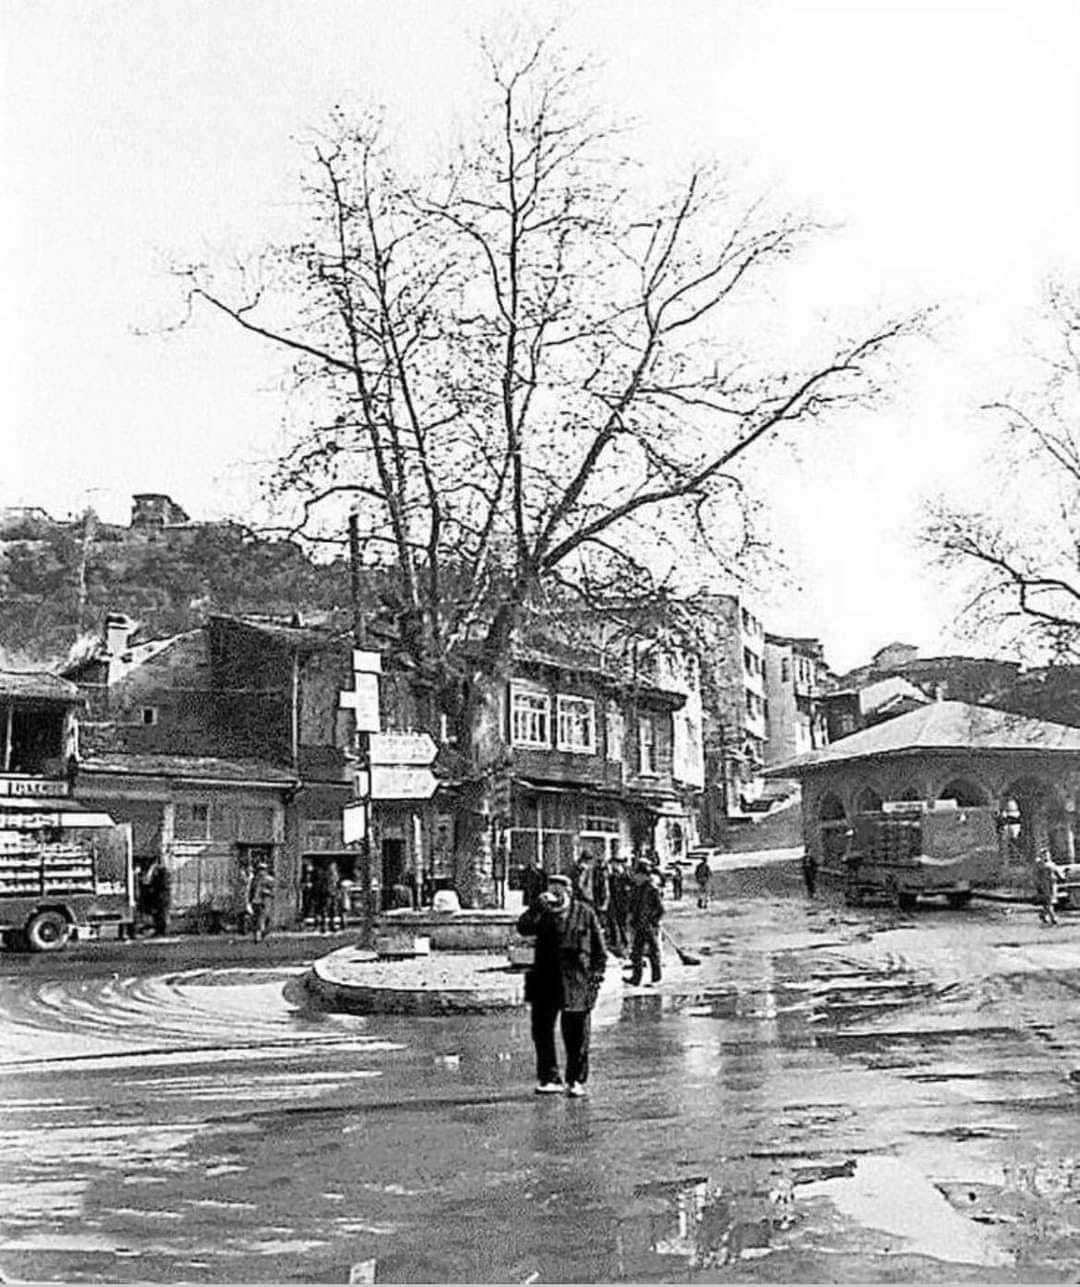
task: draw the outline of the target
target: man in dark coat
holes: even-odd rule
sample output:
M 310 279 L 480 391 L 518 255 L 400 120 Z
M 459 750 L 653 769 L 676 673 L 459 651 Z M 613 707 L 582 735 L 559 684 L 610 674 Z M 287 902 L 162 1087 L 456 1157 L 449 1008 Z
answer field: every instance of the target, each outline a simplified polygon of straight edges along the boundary
M 548 876 L 548 888 L 522 914 L 517 923 L 518 933 L 536 938 L 534 963 L 526 978 L 526 996 L 531 1005 L 531 1032 L 536 1054 L 537 1093 L 557 1093 L 563 1089 L 555 1042 L 555 1025 L 558 1018 L 566 1053 L 566 1093 L 573 1097 L 584 1096 L 589 1073 L 589 1051 L 592 1007 L 606 968 L 606 953 L 600 925 L 591 904 L 573 895 L 571 879 L 561 875 Z
M 609 948 L 616 956 L 625 957 L 631 940 L 631 911 L 633 883 L 624 858 L 616 857 L 611 865 L 609 879 L 609 900 L 604 924 L 606 940 Z
M 661 957 L 659 939 L 659 928 L 664 911 L 658 876 L 654 874 L 651 864 L 641 862 L 636 873 L 632 901 L 632 915 L 631 986 L 641 984 L 644 959 L 648 958 L 651 970 L 651 982 L 655 984 L 661 982 Z
M 538 857 L 534 856 L 521 872 L 522 900 L 523 907 L 527 909 L 532 906 L 541 893 L 547 888 L 547 877 Z

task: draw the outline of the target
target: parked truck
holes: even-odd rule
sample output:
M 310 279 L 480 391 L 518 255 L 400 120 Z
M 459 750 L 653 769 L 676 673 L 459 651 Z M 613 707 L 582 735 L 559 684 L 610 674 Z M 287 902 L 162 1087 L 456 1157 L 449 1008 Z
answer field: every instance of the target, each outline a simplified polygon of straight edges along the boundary
M 849 901 L 858 902 L 866 898 L 887 897 L 905 909 L 913 909 L 921 897 L 944 896 L 952 907 L 964 907 L 978 888 L 991 888 L 1000 881 L 1003 863 L 995 811 L 988 806 L 964 807 L 945 800 L 929 806 L 919 803 L 887 805 L 880 811 L 855 815 L 844 863 L 846 870 L 846 891 Z
M 72 809 L 41 808 L 0 809 L 0 933 L 6 946 L 41 952 L 61 950 L 73 937 L 113 925 L 118 936 L 135 933 L 135 893 L 130 826 L 116 824 L 108 814 Z

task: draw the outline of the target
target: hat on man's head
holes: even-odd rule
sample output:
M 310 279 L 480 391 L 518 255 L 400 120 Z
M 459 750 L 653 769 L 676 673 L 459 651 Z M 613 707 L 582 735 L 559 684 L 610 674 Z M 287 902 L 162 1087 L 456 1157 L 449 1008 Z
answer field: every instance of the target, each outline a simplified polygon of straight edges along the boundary
M 569 889 L 572 885 L 571 877 L 561 874 L 552 874 L 548 876 L 548 886 L 564 886 Z

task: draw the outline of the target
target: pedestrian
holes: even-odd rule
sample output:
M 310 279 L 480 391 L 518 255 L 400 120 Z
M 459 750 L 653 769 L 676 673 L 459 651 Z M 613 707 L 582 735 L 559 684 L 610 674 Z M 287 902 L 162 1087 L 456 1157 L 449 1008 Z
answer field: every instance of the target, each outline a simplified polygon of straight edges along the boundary
M 541 893 L 547 889 L 547 877 L 538 856 L 534 855 L 522 870 L 521 875 L 521 882 L 523 907 L 527 909 L 533 905 Z
M 588 853 L 583 853 L 575 865 L 573 879 L 574 888 L 577 896 L 589 902 L 602 922 L 608 908 L 610 897 L 608 868 L 605 862 Z
M 608 902 L 603 921 L 605 939 L 609 950 L 618 957 L 625 957 L 630 942 L 629 917 L 632 884 L 624 857 L 618 856 L 612 859 L 608 880 Z
M 677 861 L 670 864 L 670 874 L 671 880 L 672 898 L 677 901 L 682 899 L 684 890 L 684 879 L 681 866 Z
M 537 1093 L 557 1093 L 565 1087 L 558 1065 L 555 1035 L 556 1019 L 560 1026 L 566 1056 L 565 1091 L 571 1097 L 584 1097 L 589 1074 L 591 1012 L 604 977 L 606 954 L 600 923 L 590 903 L 574 895 L 571 878 L 556 874 L 548 877 L 548 887 L 516 922 L 519 934 L 536 937 L 534 964 L 526 975 L 526 999 L 531 1007 L 531 1033 L 536 1055 Z
M 695 868 L 695 878 L 698 888 L 697 908 L 702 909 L 707 908 L 709 904 L 710 892 L 711 868 L 707 857 L 703 856 Z
M 815 898 L 818 872 L 818 862 L 816 854 L 808 848 L 803 851 L 801 863 L 802 873 L 808 898 Z
M 344 928 L 344 920 L 341 896 L 341 881 L 340 870 L 336 861 L 331 859 L 327 862 L 318 864 L 315 874 L 315 903 L 318 928 L 320 932 L 334 932 L 335 928 Z
M 150 916 L 154 934 L 158 936 L 167 936 L 171 903 L 171 874 L 160 855 L 155 857 L 143 873 L 141 879 L 145 895 L 145 905 Z
M 641 982 L 645 958 L 650 962 L 651 984 L 660 983 L 662 975 L 659 936 L 660 924 L 664 911 L 658 875 L 647 861 L 642 860 L 635 875 L 631 914 L 632 918 L 631 985 L 638 986 Z
M 269 865 L 266 859 L 259 859 L 255 864 L 246 886 L 246 907 L 255 943 L 260 942 L 266 935 L 268 929 L 273 898 L 274 878 L 269 870 Z
M 1037 897 L 1040 905 L 1039 918 L 1043 924 L 1057 925 L 1056 905 L 1059 889 L 1059 882 L 1064 874 L 1061 868 L 1053 862 L 1050 853 L 1046 850 L 1040 850 L 1035 861 L 1035 884 Z

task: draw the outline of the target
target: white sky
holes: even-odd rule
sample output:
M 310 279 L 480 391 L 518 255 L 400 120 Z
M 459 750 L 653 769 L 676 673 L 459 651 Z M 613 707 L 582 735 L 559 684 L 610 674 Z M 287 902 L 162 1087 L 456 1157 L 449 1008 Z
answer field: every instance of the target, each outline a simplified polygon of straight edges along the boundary
M 794 577 L 764 613 L 769 629 L 820 635 L 836 669 L 860 664 L 881 644 L 900 638 L 933 653 L 957 647 L 949 629 L 955 604 L 911 544 L 924 494 L 968 490 L 987 451 L 987 429 L 970 410 L 1002 389 L 1048 272 L 1080 269 L 1080 3 L 1049 0 L 664 0 L 599 0 L 573 5 L 402 0 L 5 0 L 0 7 L 0 143 L 7 196 L 0 214 L 0 325 L 6 358 L 0 389 L 0 505 L 40 504 L 59 517 L 91 504 L 106 518 L 126 522 L 133 491 L 166 490 L 196 518 L 249 514 L 252 467 L 282 444 L 280 370 L 256 344 L 209 322 L 169 336 L 134 334 L 175 315 L 176 289 L 162 270 L 169 259 L 255 248 L 286 219 L 301 152 L 291 140 L 336 101 L 383 101 L 407 138 L 421 142 L 467 112 L 476 80 L 475 37 L 516 15 L 560 17 L 564 39 L 604 60 L 601 94 L 614 112 L 639 119 L 638 150 L 664 166 L 716 155 L 793 206 L 843 225 L 798 268 L 808 316 L 864 320 L 920 302 L 943 305 L 937 340 L 908 353 L 893 405 L 815 428 L 794 459 L 776 453 L 758 467 Z

